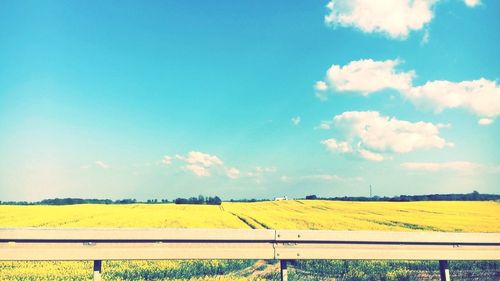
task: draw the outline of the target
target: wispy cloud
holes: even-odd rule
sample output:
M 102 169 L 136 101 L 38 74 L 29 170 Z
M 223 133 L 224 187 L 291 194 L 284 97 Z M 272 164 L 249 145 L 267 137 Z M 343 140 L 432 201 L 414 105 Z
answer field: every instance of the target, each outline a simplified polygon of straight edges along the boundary
M 291 118 L 292 124 L 295 125 L 299 125 L 300 121 L 301 123 L 301 118 L 300 116 L 296 116 L 296 117 Z
M 420 42 L 420 45 L 425 45 L 429 42 L 430 36 L 430 32 L 428 28 L 424 31 L 424 33 Z
M 284 182 L 298 182 L 302 181 L 309 182 L 325 182 L 342 181 L 344 182 L 349 181 L 353 181 L 358 182 L 363 181 L 363 178 L 359 177 L 351 178 L 347 178 L 339 176 L 335 174 L 330 174 L 320 173 L 318 174 L 305 175 L 293 176 L 288 176 L 284 175 L 280 177 L 280 180 Z
M 100 168 L 105 169 L 111 168 L 110 167 L 110 165 L 106 163 L 102 162 L 104 161 L 97 160 L 99 161 L 95 161 L 95 165 Z
M 170 165 L 172 163 L 173 157 L 167 155 L 163 157 L 161 161 L 162 164 L 166 165 Z
M 230 178 L 235 179 L 239 177 L 241 173 L 239 169 L 232 167 L 230 168 L 225 168 L 226 176 Z
M 103 169 L 109 169 L 111 166 L 108 164 L 100 160 L 98 160 L 93 163 L 94 164 L 85 165 L 80 168 L 85 169 L 96 168 Z
M 453 161 L 449 162 L 406 162 L 401 164 L 401 167 L 408 170 L 423 171 L 433 172 L 444 171 L 461 171 L 468 172 L 480 170 L 485 171 L 496 172 L 500 172 L 500 166 L 495 166 L 487 165 L 465 161 Z
M 263 175 L 268 174 L 274 173 L 278 170 L 274 167 L 263 167 L 257 166 L 247 173 L 246 175 L 252 177 L 259 177 Z

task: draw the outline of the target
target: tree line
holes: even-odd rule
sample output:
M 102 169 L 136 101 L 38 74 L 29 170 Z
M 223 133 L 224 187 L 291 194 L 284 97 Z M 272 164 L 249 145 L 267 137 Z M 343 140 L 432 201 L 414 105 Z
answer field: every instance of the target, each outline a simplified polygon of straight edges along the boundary
M 220 205 L 222 201 L 219 196 L 210 197 L 206 197 L 202 195 L 197 196 L 199 197 L 182 198 L 178 198 L 172 201 L 165 199 L 149 199 L 145 201 L 140 201 L 132 198 L 130 199 L 120 199 L 116 200 L 106 199 L 93 199 L 71 198 L 62 198 L 46 199 L 39 201 L 32 202 L 26 201 L 0 201 L 0 205 L 64 205 L 87 204 L 164 204 L 168 203 L 183 204 L 197 204 L 216 205 Z
M 182 198 L 178 198 L 174 200 L 175 205 L 176 204 L 187 204 L 206 205 L 220 205 L 222 204 L 222 200 L 217 196 L 211 197 L 205 197 L 202 195 L 197 196 L 199 197 Z
M 381 197 L 377 196 L 369 197 L 352 197 L 348 196 L 340 197 L 319 197 L 315 195 L 310 195 L 306 196 L 305 200 L 321 200 L 344 201 L 353 201 L 386 202 L 402 202 L 425 201 L 491 201 L 500 200 L 500 195 L 494 194 L 481 194 L 475 190 L 474 192 L 465 194 L 439 194 L 417 195 L 402 195 L 391 197 Z
M 223 202 L 220 197 L 216 196 L 210 197 L 199 195 L 198 197 L 180 198 L 170 201 L 167 199 L 149 199 L 145 201 L 141 201 L 134 199 L 118 199 L 118 200 L 104 199 L 61 198 L 47 199 L 35 202 L 21 201 L 0 201 L 0 205 L 64 205 L 87 204 L 164 204 L 168 203 L 181 204 L 212 205 L 219 205 Z M 323 200 L 340 201 L 383 202 L 402 202 L 425 201 L 491 201 L 500 200 L 500 195 L 494 194 L 484 194 L 474 191 L 475 192 L 464 194 L 439 194 L 417 195 L 402 195 L 391 197 L 381 197 L 377 196 L 369 197 L 354 197 L 350 196 L 338 197 L 320 197 L 316 195 L 309 195 L 304 198 L 296 198 L 296 200 Z M 255 202 L 270 201 L 269 199 L 230 199 L 225 202 Z

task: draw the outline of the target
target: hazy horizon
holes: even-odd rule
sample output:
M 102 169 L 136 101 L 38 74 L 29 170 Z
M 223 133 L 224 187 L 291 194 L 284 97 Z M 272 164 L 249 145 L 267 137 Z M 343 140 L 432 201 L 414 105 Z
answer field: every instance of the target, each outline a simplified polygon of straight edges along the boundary
M 500 66 L 500 2 L 492 0 L 417 1 L 386 2 L 393 6 L 375 5 L 370 1 L 325 0 L 321 1 L 218 1 L 216 5 L 206 2 L 138 1 L 1 1 L 0 10 L 0 201 L 35 201 L 55 197 L 153 199 L 217 195 L 223 199 L 319 196 L 368 196 L 370 184 L 376 196 L 443 193 L 500 193 Z

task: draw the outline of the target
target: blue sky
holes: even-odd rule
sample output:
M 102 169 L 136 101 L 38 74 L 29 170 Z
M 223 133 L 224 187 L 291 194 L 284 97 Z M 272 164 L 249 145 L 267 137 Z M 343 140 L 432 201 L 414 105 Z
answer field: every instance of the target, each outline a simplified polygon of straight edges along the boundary
M 492 0 L 414 0 L 366 1 L 326 0 L 319 1 L 190 1 L 1 1 L 0 10 L 0 200 L 36 200 L 55 197 L 116 198 L 172 198 L 202 194 L 233 198 L 271 198 L 277 196 L 302 197 L 309 194 L 324 196 L 368 195 L 371 183 L 376 195 L 470 192 L 500 193 L 500 91 L 499 80 L 500 2 Z

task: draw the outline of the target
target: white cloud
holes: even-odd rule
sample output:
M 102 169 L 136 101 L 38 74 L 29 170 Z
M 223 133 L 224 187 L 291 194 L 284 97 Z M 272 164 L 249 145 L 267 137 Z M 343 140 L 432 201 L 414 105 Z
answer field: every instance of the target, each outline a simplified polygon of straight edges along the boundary
M 331 0 L 326 6 L 330 13 L 325 16 L 325 23 L 331 26 L 355 27 L 364 32 L 369 33 L 377 32 L 385 34 L 392 38 L 405 39 L 411 31 L 421 29 L 432 20 L 433 16 L 432 9 L 437 0 L 335 0 Z
M 316 174 L 318 175 L 314 175 L 302 176 L 301 179 L 308 180 L 329 181 L 338 180 L 342 179 L 340 177 L 336 175 L 326 174 Z
M 294 125 L 298 125 L 301 121 L 301 117 L 299 116 L 295 116 L 297 117 L 293 117 L 291 120 L 293 124 Z
M 426 83 L 422 86 L 414 87 L 409 91 L 402 93 L 414 103 L 420 106 L 427 107 L 439 112 L 446 108 L 464 108 L 480 116 L 492 117 L 500 114 L 500 86 L 496 82 L 482 78 L 477 80 L 457 82 L 443 81 L 431 81 Z
M 315 94 L 317 98 L 323 101 L 326 101 L 328 97 L 328 85 L 323 81 L 316 81 L 314 87 L 316 94 Z
M 367 160 L 374 161 L 382 161 L 384 160 L 384 156 L 378 153 L 372 152 L 368 150 L 364 149 L 359 149 L 359 152 L 360 156 Z
M 341 181 L 345 182 L 348 181 L 359 182 L 364 181 L 363 178 L 359 177 L 351 178 L 346 178 L 333 174 L 312 174 L 312 175 L 290 176 L 284 175 L 280 177 L 280 180 L 284 182 L 288 182 L 307 181 L 311 182 L 312 181 L 321 181 L 326 182 L 337 181 Z
M 258 166 L 254 168 L 254 173 L 257 174 L 272 173 L 276 172 L 276 168 L 274 167 L 262 167 Z
M 478 124 L 481 125 L 489 125 L 493 123 L 494 121 L 493 119 L 487 118 L 482 118 L 478 120 Z
M 345 135 L 346 140 L 340 142 L 335 139 L 329 139 L 322 141 L 328 150 L 343 153 L 349 153 L 357 155 L 368 160 L 377 161 L 381 161 L 385 159 L 382 153 L 406 153 L 417 150 L 449 147 L 454 145 L 441 138 L 439 134 L 439 129 L 447 125 L 435 124 L 427 122 L 411 122 L 397 119 L 393 117 L 381 116 L 380 113 L 373 111 L 352 111 L 343 113 L 334 117 L 332 122 L 339 131 Z
M 333 152 L 348 153 L 354 152 L 351 146 L 348 142 L 337 142 L 337 140 L 332 138 L 330 139 L 329 139 L 321 141 L 322 144 L 325 145 L 327 149 Z
M 254 169 L 246 173 L 247 176 L 252 177 L 261 177 L 266 174 L 268 174 L 275 173 L 277 169 L 274 167 L 262 167 L 258 166 L 254 168 L 252 168 Z
M 320 91 L 326 91 L 328 89 L 328 85 L 323 81 L 317 81 L 315 84 L 315 90 Z
M 447 142 L 439 136 L 439 129 L 441 125 L 435 125 L 431 123 L 421 121 L 413 123 L 408 121 L 382 116 L 378 112 L 372 111 L 353 111 L 343 113 L 334 117 L 334 121 L 336 126 L 344 130 L 348 135 L 349 139 L 359 139 L 363 147 L 378 151 L 389 151 L 399 153 L 406 153 L 417 149 L 436 148 L 442 148 L 446 146 Z
M 349 62 L 351 63 L 343 66 L 333 64 L 327 72 L 325 80 L 328 88 L 320 93 L 322 97 L 326 97 L 328 90 L 338 92 L 352 92 L 367 95 L 386 89 L 394 89 L 418 107 L 427 108 L 439 112 L 448 108 L 462 108 L 482 117 L 494 117 L 500 115 L 500 87 L 496 82 L 482 78 L 476 80 L 453 82 L 444 80 L 430 81 L 420 86 L 413 86 L 412 81 L 415 75 L 415 71 L 397 71 L 396 66 L 401 62 L 397 60 L 375 61 L 370 59 Z
M 239 177 L 240 175 L 240 171 L 237 169 L 233 167 L 229 168 L 226 168 L 225 170 L 227 178 L 228 177 L 232 179 L 235 179 Z
M 219 157 L 205 153 L 197 151 L 190 151 L 186 156 L 180 155 L 176 155 L 175 159 L 180 160 L 186 164 L 180 168 L 191 172 L 197 176 L 202 177 L 208 177 L 213 175 L 211 174 L 220 175 L 224 175 L 231 179 L 235 179 L 239 177 L 241 173 L 240 170 L 234 167 L 227 167 L 224 163 Z M 168 165 L 174 160 L 171 156 L 165 156 L 162 161 L 164 163 Z
M 110 165 L 101 161 L 95 161 L 95 165 L 100 168 L 105 169 L 111 168 L 110 167 Z
M 197 151 L 190 151 L 186 156 L 176 155 L 175 159 L 182 161 L 187 164 L 181 167 L 184 169 L 190 171 L 195 175 L 199 177 L 208 177 L 212 175 L 209 169 L 211 169 L 214 167 L 220 167 L 223 165 L 223 161 L 219 158 L 217 156 Z M 165 156 L 162 161 L 163 163 L 168 165 L 172 162 L 173 158 L 169 156 Z
M 204 167 L 199 165 L 195 165 L 191 164 L 192 165 L 187 165 L 182 168 L 189 170 L 194 174 L 199 177 L 207 177 L 211 175 L 207 168 Z
M 316 174 L 312 175 L 307 175 L 291 177 L 289 176 L 283 176 L 279 179 L 286 182 L 291 181 L 329 181 L 342 180 L 342 178 L 336 175 L 330 174 Z
M 190 164 L 196 164 L 208 167 L 215 165 L 223 165 L 223 163 L 221 159 L 220 159 L 216 156 L 196 151 L 190 151 L 186 157 L 184 156 L 176 155 L 176 158 L 180 160 L 184 161 Z
M 408 170 L 423 171 L 437 172 L 438 171 L 459 171 L 466 172 L 479 171 L 477 170 L 497 173 L 495 172 L 500 172 L 500 166 L 487 165 L 465 161 L 453 161 L 449 162 L 406 162 L 401 164 L 401 167 Z
M 320 90 L 316 86 L 317 96 L 319 91 L 325 95 L 324 91 L 330 90 L 340 92 L 359 92 L 366 95 L 386 89 L 393 89 L 401 91 L 411 88 L 411 82 L 415 74 L 412 70 L 408 72 L 396 71 L 396 66 L 400 64 L 400 60 L 395 60 L 375 61 L 371 59 L 365 59 L 363 60 L 353 61 L 348 64 L 343 66 L 337 65 L 332 65 L 328 70 L 326 74 L 325 81 L 320 81 L 315 83 L 323 82 L 326 86 Z
M 410 162 L 402 163 L 401 166 L 406 169 L 411 170 L 436 171 L 447 170 L 470 170 L 478 167 L 478 165 L 470 162 L 462 161 L 458 161 L 456 162 Z
M 318 129 L 327 130 L 331 128 L 331 122 L 327 121 L 322 121 L 319 126 L 314 129 Z
M 170 165 L 172 163 L 173 157 L 167 155 L 163 157 L 161 161 L 162 164 L 166 165 Z
M 424 34 L 421 40 L 420 44 L 423 45 L 427 44 L 429 42 L 430 34 L 429 29 L 426 29 L 424 32 Z
M 479 0 L 464 0 L 464 3 L 469 7 L 473 7 L 477 6 L 481 4 L 481 1 Z

